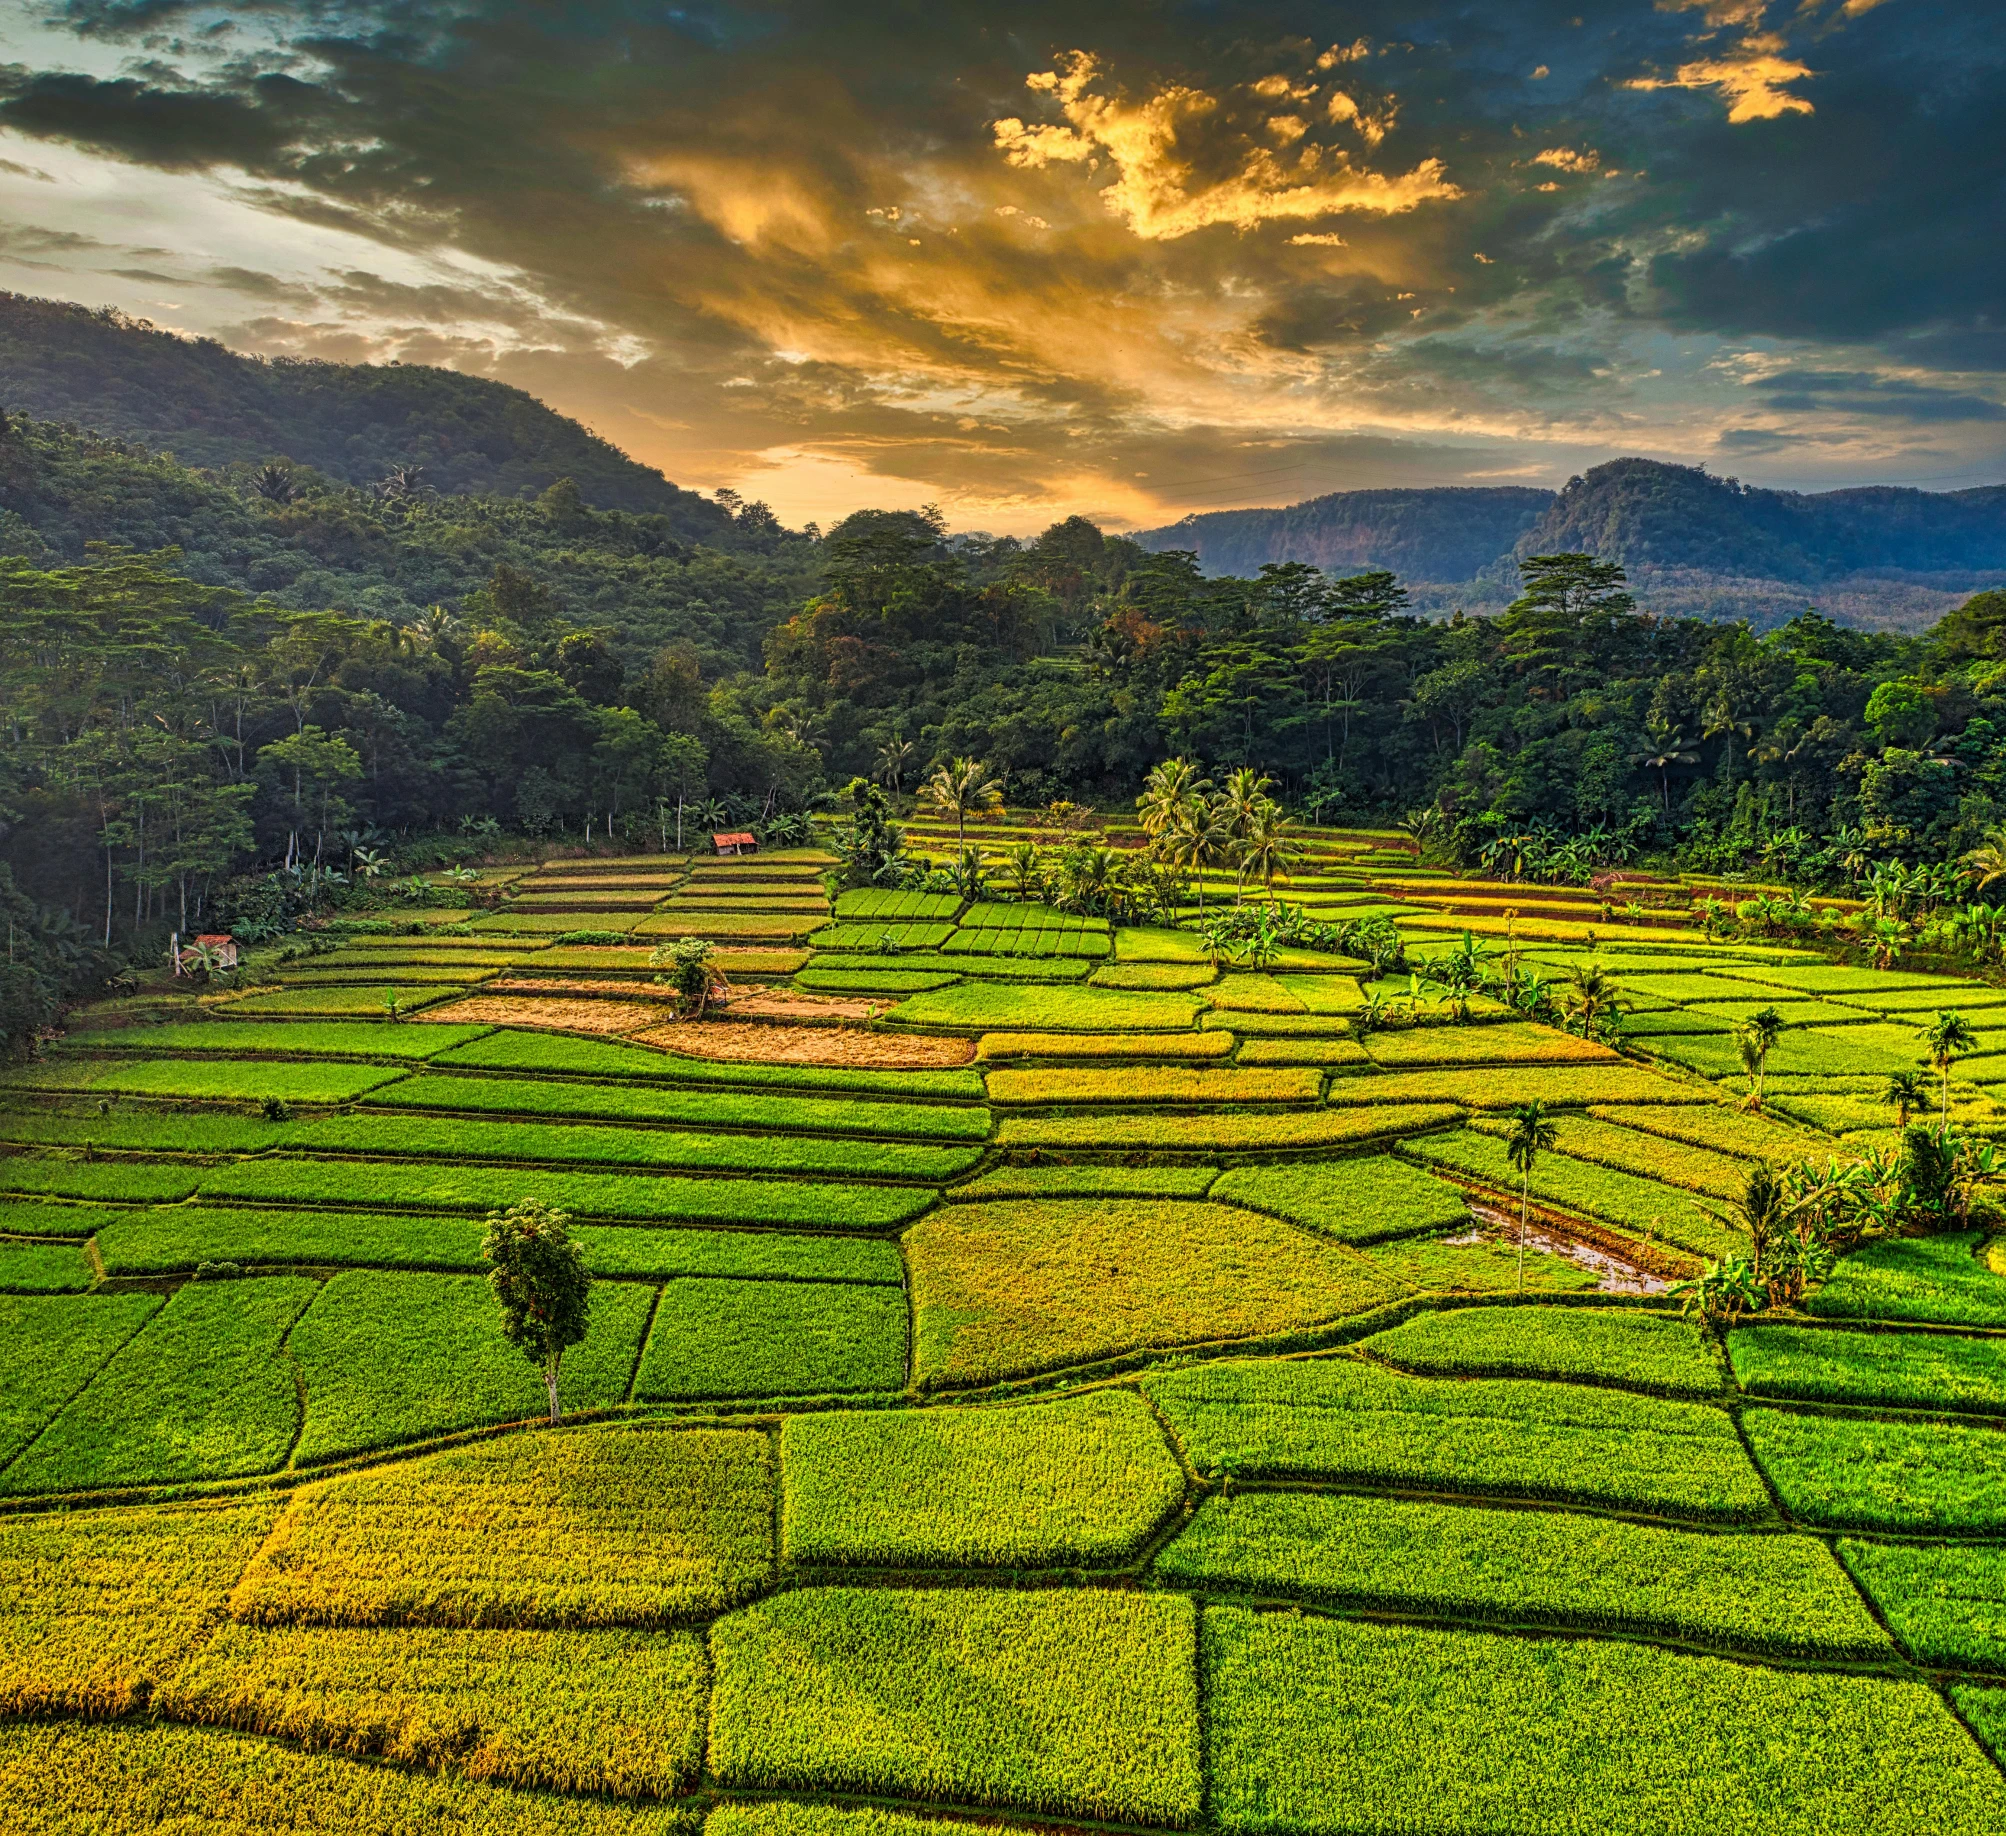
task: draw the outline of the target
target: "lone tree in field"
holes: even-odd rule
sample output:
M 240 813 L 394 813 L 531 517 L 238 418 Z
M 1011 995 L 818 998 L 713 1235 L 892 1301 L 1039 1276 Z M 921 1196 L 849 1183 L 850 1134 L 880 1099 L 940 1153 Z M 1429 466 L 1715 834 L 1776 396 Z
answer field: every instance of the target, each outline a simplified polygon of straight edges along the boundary
M 560 1423 L 559 1374 L 563 1351 L 584 1339 L 588 1326 L 590 1280 L 580 1249 L 569 1237 L 569 1215 L 532 1199 L 488 1216 L 482 1258 L 493 1265 L 489 1280 L 502 1309 L 503 1336 L 541 1370 L 548 1394 L 551 1424 Z
M 1760 1111 L 1763 1101 L 1766 1060 L 1786 1026 L 1783 1017 L 1775 1007 L 1767 1007 L 1751 1016 L 1737 1035 L 1738 1053 L 1744 1069 L 1753 1080 L 1749 1106 Z
M 974 758 L 957 756 L 939 767 L 925 780 L 920 793 L 922 800 L 942 817 L 952 817 L 957 823 L 957 856 L 965 854 L 967 847 L 965 829 L 967 817 L 1002 807 L 1003 780 L 990 777 L 987 766 Z
M 1941 1122 L 1947 1128 L 1950 1076 L 1950 1066 L 1956 1058 L 1972 1051 L 1978 1043 L 1978 1036 L 1968 1021 L 1959 1012 L 1940 1011 L 1933 1022 L 1922 1033 L 1930 1062 L 1938 1072 L 1941 1080 Z
M 1905 1071 L 1889 1075 L 1881 1100 L 1896 1110 L 1897 1129 L 1906 1129 L 1912 1112 L 1923 1107 L 1927 1100 L 1927 1088 L 1921 1076 L 1915 1072 Z
M 1521 1176 L 1521 1213 L 1518 1252 L 1517 1284 L 1519 1293 L 1523 1293 L 1524 1259 L 1529 1220 L 1529 1182 L 1539 1154 L 1554 1147 L 1557 1137 L 1555 1126 L 1548 1116 L 1541 1100 L 1533 1099 L 1511 1113 L 1512 1127 L 1506 1142 L 1508 1159 Z

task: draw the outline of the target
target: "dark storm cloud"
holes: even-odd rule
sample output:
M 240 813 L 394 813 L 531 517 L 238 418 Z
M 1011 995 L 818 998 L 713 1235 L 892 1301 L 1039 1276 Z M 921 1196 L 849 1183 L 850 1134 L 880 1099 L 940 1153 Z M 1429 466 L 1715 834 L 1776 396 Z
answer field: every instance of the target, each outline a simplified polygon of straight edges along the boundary
M 1979 0 L 1657 0 L 1358 1 L 1354 4 L 875 5 L 839 0 L 686 7 L 511 1 L 233 5 L 71 0 L 59 18 L 123 67 L 0 71 L 0 127 L 171 172 L 227 171 L 239 199 L 288 222 L 485 265 L 426 280 L 350 267 L 314 275 L 191 258 L 271 348 L 445 352 L 535 384 L 625 439 L 755 469 L 782 449 L 979 496 L 1173 506 L 1177 491 L 1308 493 L 1358 470 L 1451 477 L 1534 462 L 1469 442 L 1532 440 L 1558 474 L 1612 444 L 1760 450 L 1841 450 L 1862 426 L 1948 430 L 1994 422 L 2006 364 L 2006 139 L 1995 126 L 2006 39 Z M 1760 338 L 1789 342 L 1788 360 L 1735 369 L 1719 349 Z M 1807 423 L 1786 433 L 1740 425 L 1752 408 Z

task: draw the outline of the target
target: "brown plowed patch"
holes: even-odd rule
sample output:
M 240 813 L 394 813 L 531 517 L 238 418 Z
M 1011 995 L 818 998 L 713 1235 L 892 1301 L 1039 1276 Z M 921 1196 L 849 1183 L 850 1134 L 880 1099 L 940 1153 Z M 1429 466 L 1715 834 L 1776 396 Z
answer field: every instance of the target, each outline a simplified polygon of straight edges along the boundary
M 608 999 L 571 1000 L 528 996 L 499 996 L 483 994 L 409 1016 L 414 1021 L 436 1021 L 465 1024 L 484 1024 L 620 1035 L 659 1021 L 660 1006 Z
M 704 1020 L 659 1026 L 637 1036 L 637 1041 L 689 1056 L 739 1061 L 901 1069 L 951 1068 L 972 1062 L 976 1049 L 973 1040 L 894 1037 L 854 1028 L 792 1027 Z

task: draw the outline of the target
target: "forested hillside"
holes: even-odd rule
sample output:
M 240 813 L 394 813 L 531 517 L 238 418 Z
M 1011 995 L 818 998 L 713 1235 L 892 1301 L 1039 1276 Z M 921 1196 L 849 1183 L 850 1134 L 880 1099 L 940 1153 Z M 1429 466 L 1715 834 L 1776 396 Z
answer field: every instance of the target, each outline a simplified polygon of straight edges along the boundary
M 143 443 L 201 468 L 285 458 L 349 485 L 371 485 L 398 468 L 422 468 L 424 480 L 439 491 L 517 497 L 570 477 L 589 505 L 663 515 L 686 540 L 730 541 L 733 517 L 712 501 L 677 486 L 520 389 L 445 369 L 414 365 L 353 365 L 286 359 L 267 361 L 234 353 L 213 340 L 183 338 L 110 310 L 0 293 L 0 406 Z

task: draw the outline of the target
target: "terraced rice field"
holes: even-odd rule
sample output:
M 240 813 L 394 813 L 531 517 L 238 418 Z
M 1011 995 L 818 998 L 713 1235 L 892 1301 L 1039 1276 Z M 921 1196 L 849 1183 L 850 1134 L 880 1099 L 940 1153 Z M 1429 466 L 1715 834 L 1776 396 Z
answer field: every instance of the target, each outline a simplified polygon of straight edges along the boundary
M 0 1081 L 0 1818 L 31 1836 L 149 1829 L 749 1836 L 942 1836 L 1005 1822 L 1268 1836 L 1999 1832 L 2006 1807 L 2006 1269 L 1984 1228 L 1867 1242 L 1797 1306 L 1722 1330 L 1681 1313 L 1669 1284 L 1747 1246 L 1732 1207 L 1755 1167 L 1854 1162 L 1893 1141 L 1881 1088 L 1942 1006 L 1967 1012 L 1982 1038 L 1949 1087 L 1959 1126 L 2006 1134 L 1986 1066 L 2000 990 L 1704 940 L 1679 897 L 1613 924 L 1594 894 L 1484 886 L 1419 871 L 1393 837 L 1326 832 L 1282 901 L 1391 916 L 1417 968 L 1468 929 L 1554 976 L 1599 961 L 1624 995 L 1613 1045 L 1423 991 L 1407 1025 L 1375 1028 L 1367 1004 L 1407 979 L 1297 948 L 1264 965 L 1214 961 L 1189 925 L 1125 929 L 1007 898 L 827 887 L 824 855 L 549 863 L 478 915 L 263 964 L 247 995 L 99 1016 Z M 564 1427 L 540 1425 L 541 1380 L 502 1339 L 480 1252 L 485 1212 L 530 1197 L 567 1209 L 594 1280 L 590 1331 L 563 1364 Z M 680 934 L 711 937 L 735 989 L 724 1020 L 672 1025 L 650 953 Z M 1785 1022 L 1754 1108 L 1732 1028 L 1769 1005 Z M 1511 1111 L 1537 1095 L 1557 1126 L 1529 1175 L 1507 1153 Z

